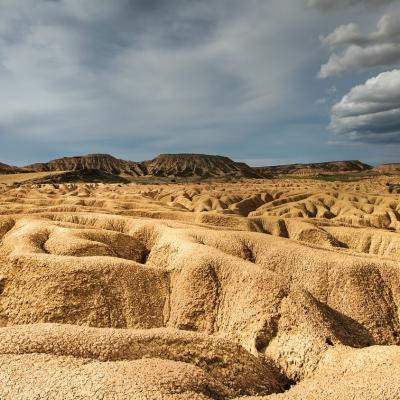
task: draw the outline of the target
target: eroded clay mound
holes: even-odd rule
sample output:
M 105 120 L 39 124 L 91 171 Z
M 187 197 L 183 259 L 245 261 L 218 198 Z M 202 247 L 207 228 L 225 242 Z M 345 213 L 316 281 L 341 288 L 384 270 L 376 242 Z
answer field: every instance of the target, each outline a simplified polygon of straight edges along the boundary
M 46 324 L 12 326 L 0 330 L 0 349 L 4 362 L 8 359 L 15 359 L 16 355 L 43 354 L 50 355 L 51 362 L 76 366 L 90 364 L 90 373 L 96 376 L 96 366 L 103 370 L 115 369 L 122 379 L 125 369 L 133 383 L 134 376 L 129 368 L 137 369 L 137 365 L 143 365 L 145 369 L 151 369 L 157 359 L 161 365 L 165 364 L 167 371 L 160 368 L 158 373 L 166 380 L 179 373 L 185 374 L 192 371 L 191 386 L 204 395 L 209 384 L 211 398 L 219 397 L 218 393 L 230 396 L 239 394 L 262 393 L 267 394 L 281 389 L 278 376 L 267 363 L 245 351 L 242 347 L 221 339 L 198 333 L 168 329 L 153 329 L 141 331 L 89 328 L 68 325 Z M 179 379 L 166 390 L 189 390 Z M 143 359 L 153 359 L 148 367 Z M 146 380 L 144 374 L 140 380 Z M 37 358 L 39 364 L 41 359 Z M 216 393 L 212 394 L 213 389 Z
M 261 182 L 223 185 L 161 186 L 86 184 L 33 185 L 2 188 L 0 199 L 0 399 L 51 399 L 84 398 L 115 399 L 231 399 L 246 396 L 277 399 L 347 398 L 346 394 L 374 399 L 397 398 L 398 382 L 387 378 L 391 369 L 395 375 L 399 356 L 395 345 L 400 344 L 400 325 L 398 312 L 400 300 L 399 275 L 398 198 L 387 190 L 379 194 L 361 192 L 362 187 L 307 181 L 307 188 L 297 182 Z M 380 189 L 387 184 L 378 179 L 365 184 Z
M 259 397 L 241 397 L 241 399 L 252 400 L 325 400 L 336 399 L 340 400 L 351 399 L 365 399 L 378 400 L 397 399 L 400 395 L 400 382 L 399 373 L 400 349 L 396 346 L 375 346 L 358 350 L 338 347 L 326 353 L 314 375 L 295 386 L 290 390 L 282 394 Z
M 186 363 L 177 362 L 155 359 L 144 359 L 131 361 L 99 362 L 60 356 L 53 356 L 45 354 L 28 354 L 30 355 L 8 356 L 0 355 L 0 379 L 1 383 L 0 392 L 1 398 L 12 399 L 93 399 L 169 399 L 190 400 L 223 399 L 228 397 L 230 393 L 229 389 L 220 384 L 202 370 Z

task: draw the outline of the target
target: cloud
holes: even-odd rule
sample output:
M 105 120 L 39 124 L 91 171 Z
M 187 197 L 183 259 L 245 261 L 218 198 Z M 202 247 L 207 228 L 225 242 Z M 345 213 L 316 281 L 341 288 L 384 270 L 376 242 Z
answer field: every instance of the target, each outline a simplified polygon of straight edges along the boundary
M 293 38 L 278 18 L 288 6 L 280 1 L 268 4 L 262 0 L 250 0 L 245 4 L 240 0 L 203 1 L 193 0 L 84 0 L 0 0 L 0 7 L 0 136 L 2 143 L 20 138 L 58 147 L 73 143 L 77 149 L 82 142 L 95 144 L 108 140 L 116 145 L 129 142 L 135 152 L 152 141 L 170 147 L 195 146 L 202 141 L 205 146 L 219 145 L 223 147 L 240 142 L 250 126 L 279 117 L 279 107 L 293 102 L 294 79 L 299 67 L 310 61 L 302 44 L 292 43 Z M 299 30 L 309 26 L 303 21 L 313 16 L 296 13 L 286 18 L 292 29 Z M 281 37 L 279 42 L 272 40 L 276 35 Z
M 330 34 L 325 37 L 320 35 L 320 42 L 325 46 L 334 47 L 340 44 L 365 44 L 366 40 L 361 33 L 359 28 L 357 24 L 351 23 L 352 24 L 342 25 L 337 28 Z
M 348 11 L 333 13 L 314 13 L 304 7 L 304 3 L 291 0 L 98 0 L 0 0 L 0 159 L 15 157 L 25 163 L 77 153 L 90 152 L 111 152 L 118 156 L 135 159 L 153 157 L 156 152 L 187 151 L 225 153 L 238 158 L 266 158 L 278 153 L 287 158 L 298 155 L 300 150 L 313 158 L 325 144 L 320 131 L 327 123 L 327 110 L 337 99 L 331 84 L 313 79 L 314 71 L 320 63 L 322 51 L 315 40 L 326 26 L 339 26 Z M 314 100 L 326 96 L 326 104 L 316 108 Z M 363 21 L 365 14 L 357 11 L 354 22 Z
M 377 25 L 377 30 L 367 35 L 362 34 L 358 25 L 354 24 L 343 25 L 338 27 L 332 33 L 325 37 L 321 36 L 320 40 L 323 45 L 332 49 L 340 45 L 349 45 L 341 54 L 332 53 L 327 63 L 321 66 L 318 77 L 323 79 L 352 70 L 363 70 L 369 68 L 391 66 L 400 63 L 400 13 L 385 14 L 379 21 Z
M 314 7 L 319 8 L 325 10 L 338 9 L 360 5 L 371 8 L 378 8 L 391 3 L 395 2 L 397 0 L 306 0 L 306 5 L 310 7 Z
M 346 135 L 351 139 L 363 142 L 385 143 L 390 142 L 400 142 L 400 70 L 393 70 L 393 71 L 382 73 L 375 77 L 368 80 L 362 85 L 356 86 L 337 103 L 332 107 L 330 129 L 335 133 L 339 135 Z
M 371 45 L 392 42 L 398 42 L 400 35 L 400 13 L 392 13 L 383 15 L 378 22 L 376 31 L 373 32 L 368 35 L 364 35 L 362 34 L 358 25 L 353 23 L 346 25 L 342 25 L 335 29 L 332 33 L 325 37 L 321 36 L 320 40 L 323 45 L 328 46 L 332 48 L 338 45 L 344 44 L 347 45 Z
M 357 46 L 350 46 L 344 53 L 339 56 L 334 53 L 326 64 L 322 65 L 318 77 L 322 79 L 341 74 L 346 71 L 353 70 L 358 71 L 370 68 L 391 66 L 400 63 L 400 44 L 386 43 L 388 44 L 375 45 L 364 48 Z

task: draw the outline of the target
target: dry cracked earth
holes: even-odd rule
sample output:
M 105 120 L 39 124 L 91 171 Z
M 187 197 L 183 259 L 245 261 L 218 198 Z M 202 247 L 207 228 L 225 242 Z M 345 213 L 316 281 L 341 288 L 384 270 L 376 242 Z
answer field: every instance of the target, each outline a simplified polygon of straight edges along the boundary
M 0 186 L 0 399 L 24 400 L 29 399 L 249 399 L 255 400 L 392 399 L 400 398 L 400 332 L 399 312 L 400 296 L 400 197 L 387 184 L 390 178 L 378 177 L 350 183 L 334 183 L 311 180 L 249 180 L 238 183 L 187 185 L 84 184 Z

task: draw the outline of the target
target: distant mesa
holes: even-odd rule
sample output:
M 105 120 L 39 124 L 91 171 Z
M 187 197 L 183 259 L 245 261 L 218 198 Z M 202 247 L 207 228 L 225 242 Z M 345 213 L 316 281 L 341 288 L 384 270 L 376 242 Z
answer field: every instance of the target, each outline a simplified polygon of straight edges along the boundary
M 236 162 L 227 157 L 215 155 L 195 154 L 161 154 L 152 160 L 144 162 L 146 169 L 148 175 L 158 176 L 197 177 L 205 178 L 212 177 L 218 177 L 226 175 L 230 175 L 238 177 L 257 178 L 262 178 L 261 174 L 257 173 L 254 169 L 243 163 Z
M 90 154 L 81 156 L 65 157 L 47 162 L 31 164 L 21 168 L 0 163 L 0 174 L 12 174 L 28 172 L 42 173 L 40 176 L 27 177 L 24 181 L 35 183 L 84 182 L 150 182 L 154 183 L 188 181 L 194 182 L 205 180 L 233 181 L 243 178 L 258 179 L 288 176 L 304 176 L 304 177 L 354 174 L 362 176 L 378 174 L 400 174 L 400 163 L 384 164 L 374 167 L 357 160 L 324 162 L 316 163 L 304 163 L 258 167 L 251 167 L 244 163 L 235 161 L 225 156 L 187 153 L 179 154 L 161 154 L 151 160 L 138 162 L 120 159 L 108 154 Z
M 99 170 L 110 174 L 117 175 L 142 176 L 144 172 L 140 163 L 119 159 L 107 154 L 89 154 L 89 155 L 69 157 L 53 160 L 46 163 L 38 163 L 27 166 L 24 168 L 39 172 L 50 171 L 72 171 L 89 169 L 90 170 Z
M 140 162 L 128 161 L 116 158 L 107 154 L 91 154 L 83 156 L 67 157 L 50 161 L 46 163 L 38 163 L 29 165 L 24 168 L 38 172 L 55 171 L 66 171 L 97 170 L 105 172 L 113 175 L 131 177 L 143 177 L 147 176 L 162 177 L 193 177 L 202 178 L 223 177 L 228 176 L 238 178 L 242 177 L 249 178 L 262 178 L 263 176 L 252 168 L 244 163 L 236 162 L 226 157 L 215 155 L 193 154 L 162 154 L 151 160 Z
M 264 175 L 311 175 L 326 174 L 349 173 L 362 172 L 371 170 L 374 167 L 357 160 L 350 160 L 348 161 L 336 161 L 316 163 L 298 164 L 279 165 L 275 166 L 257 167 L 254 168 L 256 171 Z

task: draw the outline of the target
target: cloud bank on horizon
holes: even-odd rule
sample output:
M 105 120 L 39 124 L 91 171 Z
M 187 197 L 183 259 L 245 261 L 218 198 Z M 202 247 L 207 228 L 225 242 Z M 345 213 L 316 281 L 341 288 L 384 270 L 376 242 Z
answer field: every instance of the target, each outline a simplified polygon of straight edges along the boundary
M 0 0 L 0 162 L 27 163 L 60 156 L 93 152 L 109 152 L 125 158 L 140 160 L 152 157 L 159 152 L 198 152 L 221 153 L 243 160 L 270 160 L 274 164 L 292 161 L 318 161 L 341 158 L 360 158 L 373 162 L 397 157 L 398 150 L 383 147 L 380 155 L 370 143 L 398 143 L 400 134 L 394 122 L 399 103 L 392 92 L 398 89 L 398 66 L 400 62 L 400 6 L 396 0 L 307 0 L 296 2 L 289 0 L 219 0 L 84 0 Z M 361 143 L 350 148 L 328 144 L 332 135 L 347 139 L 349 143 Z M 379 98 L 370 100 L 372 92 L 379 93 Z

